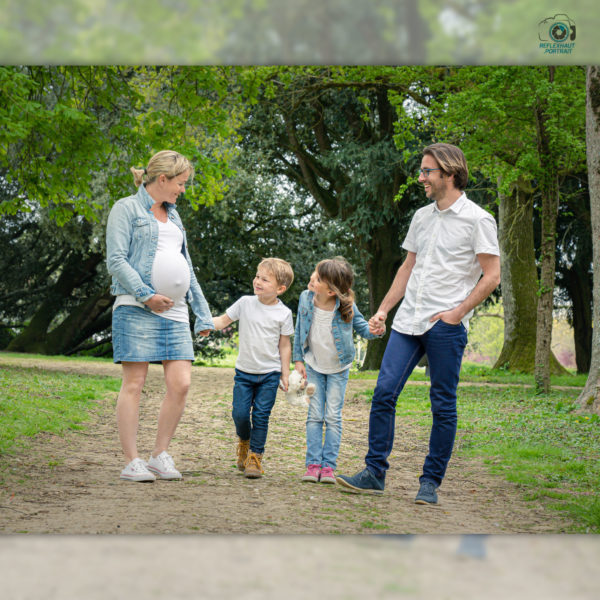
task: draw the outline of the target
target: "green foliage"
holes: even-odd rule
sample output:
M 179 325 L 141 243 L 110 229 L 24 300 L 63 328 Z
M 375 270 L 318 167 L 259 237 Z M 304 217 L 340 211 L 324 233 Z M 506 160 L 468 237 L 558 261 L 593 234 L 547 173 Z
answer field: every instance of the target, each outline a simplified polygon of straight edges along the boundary
M 49 208 L 51 217 L 59 224 L 64 224 L 76 213 L 90 219 L 94 218 L 99 207 L 90 191 L 90 174 L 106 168 L 110 155 L 122 153 L 121 147 L 137 148 L 140 142 L 134 131 L 135 112 L 141 98 L 129 84 L 130 70 L 117 67 L 58 67 L 0 67 L 0 79 L 8 87 L 0 89 L 0 120 L 8 126 L 0 129 L 0 168 L 5 169 L 7 181 L 17 184 L 20 193 L 0 204 L 0 213 L 14 214 L 18 209 L 31 210 L 36 203 Z
M 37 205 L 48 207 L 51 218 L 62 225 L 77 213 L 89 220 L 97 219 L 105 207 L 97 201 L 92 184 L 93 175 L 108 172 L 103 190 L 113 201 L 131 192 L 130 165 L 144 165 L 154 152 L 167 148 L 177 150 L 188 156 L 197 166 L 197 185 L 191 190 L 190 198 L 194 204 L 214 202 L 222 197 L 222 178 L 229 174 L 228 164 L 235 152 L 235 131 L 256 88 L 256 74 L 236 76 L 237 68 L 188 67 L 43 66 L 33 67 L 0 67 L 0 168 L 6 171 L 6 181 L 15 183 L 20 192 L 0 204 L 0 214 L 13 214 L 18 210 L 30 210 Z
M 56 373 L 29 368 L 3 366 L 0 373 L 0 455 L 9 454 L 16 450 L 27 446 L 27 439 L 43 432 L 57 435 L 61 435 L 67 431 L 85 429 L 85 423 L 88 412 L 97 408 L 97 402 L 109 393 L 116 393 L 120 386 L 120 380 L 113 378 L 75 375 L 63 373 Z
M 549 170 L 557 170 L 562 174 L 582 168 L 585 163 L 585 71 L 579 67 L 557 67 L 554 72 L 554 78 L 551 82 L 547 67 L 459 67 L 451 70 L 440 88 L 440 101 L 432 105 L 432 113 L 438 137 L 442 140 L 458 144 L 466 154 L 471 169 L 478 169 L 493 181 L 499 181 L 501 191 L 508 193 L 512 185 L 520 179 L 530 181 L 539 179 Z M 549 135 L 552 157 L 541 156 L 538 144 L 538 125 L 535 112 L 542 106 L 547 119 L 545 125 Z
M 290 261 L 295 275 L 292 287 L 282 295 L 282 300 L 295 311 L 299 295 L 305 288 L 315 265 L 324 258 L 342 254 L 354 265 L 357 272 L 355 287 L 358 302 L 366 303 L 366 283 L 360 271 L 362 257 L 359 249 L 340 224 L 327 218 L 316 207 L 315 201 L 301 188 L 295 188 L 285 178 L 273 176 L 260 149 L 249 147 L 237 155 L 230 165 L 233 173 L 226 179 L 223 199 L 218 203 L 195 210 L 185 201 L 178 202 L 178 209 L 186 226 L 190 249 L 197 276 L 209 303 L 215 312 L 220 314 L 242 294 L 252 294 L 252 281 L 261 258 L 275 256 Z
M 139 115 L 138 135 L 145 137 L 149 146 L 155 150 L 164 148 L 166 130 L 170 147 L 187 156 L 195 166 L 196 174 L 194 185 L 188 190 L 187 197 L 195 209 L 201 204 L 210 205 L 222 199 L 224 191 L 224 180 L 233 174 L 230 164 L 239 150 L 239 137 L 236 132 L 244 119 L 248 106 L 252 104 L 261 78 L 261 70 L 246 70 L 234 67 L 139 67 L 135 84 L 151 109 Z
M 398 114 L 403 112 L 402 103 L 392 103 L 392 97 L 404 99 L 411 94 L 412 69 L 385 67 L 275 67 L 263 68 L 261 72 L 264 82 L 258 104 L 251 109 L 250 118 L 242 131 L 244 148 L 261 148 L 266 167 L 274 174 L 287 177 L 292 185 L 309 192 L 328 216 L 342 221 L 366 244 L 374 233 L 391 220 L 405 221 L 405 208 L 416 201 L 415 187 L 410 188 L 402 203 L 394 202 L 399 185 L 405 183 L 408 175 L 403 156 L 394 143 L 394 123 Z

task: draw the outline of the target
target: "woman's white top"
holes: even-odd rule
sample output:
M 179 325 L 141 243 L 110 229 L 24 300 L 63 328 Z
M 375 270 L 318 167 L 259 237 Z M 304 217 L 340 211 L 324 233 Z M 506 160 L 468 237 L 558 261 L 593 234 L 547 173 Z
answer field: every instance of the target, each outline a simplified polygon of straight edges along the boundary
M 155 257 L 153 262 L 151 278 L 153 288 L 157 293 L 171 298 L 174 302 L 174 306 L 169 310 L 159 313 L 152 311 L 157 315 L 171 320 L 188 323 L 189 315 L 185 296 L 190 286 L 190 273 L 188 264 L 181 251 L 183 243 L 183 234 L 177 226 L 169 220 L 165 223 L 158 221 L 158 239 Z M 133 295 L 120 295 L 116 297 L 113 309 L 121 305 L 130 305 L 144 307 L 142 303 L 138 302 Z
M 308 349 L 305 355 L 305 361 L 311 368 L 320 373 L 325 374 L 332 374 L 341 372 L 348 368 L 351 364 L 341 365 L 336 347 L 333 339 L 332 326 L 334 311 L 327 311 L 314 306 L 313 311 L 313 318 L 307 339 L 308 345 Z

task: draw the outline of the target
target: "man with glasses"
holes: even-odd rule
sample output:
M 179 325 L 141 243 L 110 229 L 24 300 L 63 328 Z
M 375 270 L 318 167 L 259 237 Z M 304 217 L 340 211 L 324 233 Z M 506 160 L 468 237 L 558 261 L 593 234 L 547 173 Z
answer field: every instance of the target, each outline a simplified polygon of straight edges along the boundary
M 437 489 L 441 484 L 452 452 L 457 424 L 456 394 L 462 357 L 467 341 L 467 327 L 474 308 L 490 295 L 500 282 L 500 265 L 496 223 L 491 215 L 467 198 L 464 192 L 468 178 L 468 170 L 464 154 L 458 147 L 443 143 L 436 143 L 424 148 L 418 180 L 424 186 L 425 195 L 433 202 L 415 212 L 403 245 L 407 254 L 378 310 L 369 322 L 372 333 L 380 334 L 389 311 L 403 298 L 393 321 L 391 334 L 385 351 L 371 406 L 369 425 L 369 449 L 365 458 L 366 468 L 353 476 L 337 475 L 337 482 L 349 491 L 382 494 L 394 439 L 396 403 L 406 381 L 422 357 L 427 354 L 430 373 L 430 400 L 433 419 L 428 452 L 420 479 L 420 488 L 415 499 L 416 504 L 437 504 Z

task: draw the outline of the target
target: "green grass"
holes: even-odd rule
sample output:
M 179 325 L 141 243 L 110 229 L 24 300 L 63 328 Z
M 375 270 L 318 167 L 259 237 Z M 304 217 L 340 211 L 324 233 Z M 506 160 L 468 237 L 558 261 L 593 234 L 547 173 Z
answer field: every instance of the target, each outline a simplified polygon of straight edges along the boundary
M 460 387 L 458 394 L 458 430 L 454 453 L 466 457 L 482 457 L 490 471 L 517 485 L 524 499 L 560 511 L 573 522 L 570 532 L 600 533 L 600 500 L 597 493 L 600 488 L 600 416 L 593 414 L 577 413 L 575 402 L 580 390 L 556 390 L 547 395 L 537 396 L 532 388 L 517 387 L 499 388 L 492 385 L 488 387 Z M 407 386 L 403 391 L 397 406 L 399 418 L 409 419 L 420 426 L 430 427 L 431 419 L 427 387 Z M 372 390 L 363 393 L 368 402 L 372 397 Z
M 533 374 L 518 373 L 513 373 L 499 369 L 493 369 L 489 366 L 476 363 L 463 362 L 461 370 L 460 379 L 461 383 L 467 383 L 471 382 L 476 383 L 495 383 L 521 385 L 534 385 L 534 378 Z M 587 375 L 568 374 L 559 376 L 551 375 L 551 385 L 558 386 L 566 386 L 581 387 L 585 386 Z M 350 379 L 376 379 L 379 371 L 365 371 L 351 370 Z M 409 381 L 428 381 L 424 368 L 416 368 L 410 376 Z
M 77 356 L 49 355 L 22 353 L 0 351 L 0 358 L 5 357 L 19 359 L 31 359 L 54 360 L 64 362 L 75 361 L 109 363 L 113 363 L 112 357 Z
M 60 435 L 69 430 L 83 429 L 89 411 L 96 407 L 98 401 L 109 393 L 116 393 L 120 387 L 120 380 L 115 378 L 58 373 L 29 368 L 6 366 L 0 366 L 0 456 L 28 446 L 28 439 L 42 432 Z
M 499 369 L 493 369 L 488 365 L 477 363 L 470 363 L 465 361 L 462 365 L 460 379 L 462 383 L 477 382 L 523 385 L 534 385 L 534 378 L 533 374 L 513 373 Z M 1 351 L 0 356 L 15 358 L 20 358 L 24 356 L 34 359 L 48 359 L 62 361 L 78 361 L 112 363 L 112 358 L 84 356 L 76 357 L 36 355 L 32 354 L 9 353 Z M 237 357 L 237 348 L 225 346 L 225 357 L 210 359 L 197 359 L 193 366 L 204 366 L 234 368 Z M 558 386 L 584 387 L 587 380 L 587 374 L 579 375 L 571 373 L 566 375 L 556 376 L 551 376 L 551 385 Z M 371 370 L 363 371 L 353 368 L 350 372 L 350 379 L 377 379 L 378 371 Z M 415 368 L 408 381 L 428 381 L 424 368 Z

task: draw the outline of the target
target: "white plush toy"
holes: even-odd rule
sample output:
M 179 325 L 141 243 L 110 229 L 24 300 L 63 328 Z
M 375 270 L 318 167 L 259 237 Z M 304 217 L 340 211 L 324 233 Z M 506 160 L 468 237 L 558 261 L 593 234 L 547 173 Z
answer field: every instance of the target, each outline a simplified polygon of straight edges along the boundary
M 286 393 L 286 400 L 293 406 L 306 408 L 310 401 L 310 397 L 315 393 L 315 385 L 311 383 L 307 385 L 307 380 L 301 376 L 298 371 L 291 371 L 289 379 L 288 390 Z

